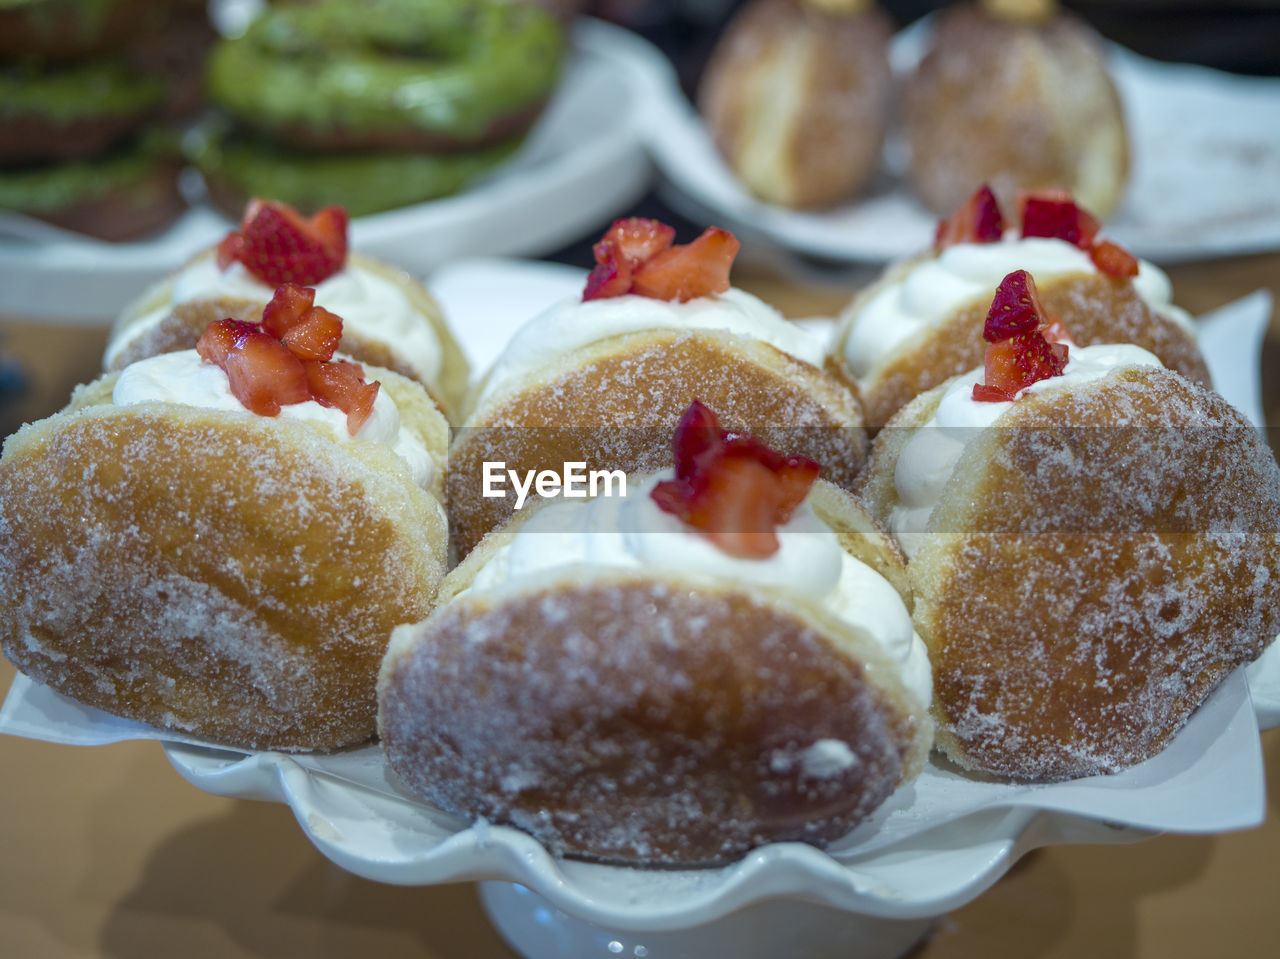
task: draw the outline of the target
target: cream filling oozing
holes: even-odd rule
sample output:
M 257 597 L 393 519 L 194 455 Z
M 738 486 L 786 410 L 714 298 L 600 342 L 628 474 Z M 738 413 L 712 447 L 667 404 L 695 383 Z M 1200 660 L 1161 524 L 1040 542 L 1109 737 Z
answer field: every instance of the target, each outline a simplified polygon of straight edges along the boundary
M 1000 242 L 956 244 L 914 266 L 902 277 L 872 295 L 857 311 L 840 318 L 847 328 L 842 354 L 855 377 L 866 378 L 916 333 L 936 327 L 960 309 L 978 299 L 990 299 L 1004 277 L 1014 270 L 1025 269 L 1038 280 L 1074 273 L 1097 273 L 1089 254 L 1064 240 L 1048 238 L 1020 238 L 1015 231 L 1008 231 Z M 1175 322 L 1194 335 L 1194 327 L 1190 315 L 1172 303 L 1172 287 L 1167 275 L 1153 264 L 1140 259 L 1138 275 L 1132 279 L 1134 289 L 1152 310 Z
M 600 496 L 584 500 L 558 500 L 541 507 L 480 569 L 466 592 L 482 592 L 548 571 L 571 566 L 633 570 L 660 570 L 671 573 L 720 578 L 737 583 L 770 586 L 806 598 L 872 638 L 899 667 L 902 680 L 924 709 L 932 699 L 932 678 L 926 650 L 899 595 L 883 577 L 842 549 L 835 534 L 805 502 L 778 532 L 779 550 L 766 559 L 748 559 L 729 555 L 674 516 L 661 510 L 648 493 L 663 476 L 632 476 L 628 482 L 626 496 Z
M 395 283 L 349 262 L 342 270 L 317 285 L 315 302 L 342 318 L 345 330 L 371 341 L 385 344 L 424 383 L 435 384 L 443 364 L 442 349 L 430 319 L 422 314 Z M 234 263 L 225 271 L 219 270 L 214 256 L 202 256 L 185 265 L 175 276 L 169 302 L 128 324 L 108 345 L 104 363 L 109 367 L 128 346 L 163 322 L 176 306 L 193 301 L 228 297 L 266 304 L 274 294 L 274 289 L 248 272 L 241 263 Z
M 231 392 L 227 376 L 222 369 L 201 359 L 193 349 L 154 356 L 131 364 L 121 371 L 113 390 L 113 401 L 118 407 L 146 402 L 163 402 L 252 415 Z M 388 447 L 404 462 L 414 483 L 424 489 L 429 488 L 435 476 L 435 466 L 425 445 L 401 424 L 399 409 L 385 389 L 379 389 L 371 415 L 354 437 L 348 432 L 345 413 L 312 400 L 283 406 L 279 414 L 281 418 L 307 423 L 340 444 L 373 443 Z
M 528 321 L 516 332 L 487 375 L 476 405 L 483 404 L 509 383 L 516 382 L 571 351 L 614 336 L 651 330 L 718 330 L 760 340 L 797 359 L 818 367 L 823 363 L 824 345 L 808 332 L 786 320 L 778 311 L 746 291 L 731 289 L 722 294 L 703 297 L 680 303 L 630 294 L 587 301 L 565 299 Z
M 888 526 L 908 558 L 914 557 L 925 541 L 927 522 L 968 442 L 991 425 L 1018 400 L 999 402 L 976 401 L 972 397 L 973 386 L 984 380 L 984 370 L 979 368 L 950 381 L 932 417 L 907 440 L 895 465 L 894 478 L 898 501 L 891 509 Z M 1018 396 L 1061 389 L 1073 389 L 1124 367 L 1163 365 L 1146 349 L 1128 344 L 1104 344 L 1081 348 L 1069 344 L 1068 361 L 1062 375 L 1041 380 L 1021 391 Z

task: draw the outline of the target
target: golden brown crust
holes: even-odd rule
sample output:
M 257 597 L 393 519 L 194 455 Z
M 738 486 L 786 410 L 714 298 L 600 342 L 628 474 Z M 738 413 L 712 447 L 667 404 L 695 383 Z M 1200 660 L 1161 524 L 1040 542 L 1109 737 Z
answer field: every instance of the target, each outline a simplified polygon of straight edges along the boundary
M 1047 314 L 1061 321 L 1073 341 L 1082 346 L 1109 343 L 1131 343 L 1153 352 L 1167 366 L 1202 385 L 1210 385 L 1210 374 L 1192 332 L 1176 321 L 1153 310 L 1136 291 L 1131 281 L 1093 274 L 1067 274 L 1036 281 L 1040 300 Z M 982 366 L 986 342 L 981 335 L 991 300 L 984 298 L 959 309 L 938 325 L 911 338 L 889 358 L 859 381 L 868 423 L 873 429 L 885 425 L 896 411 L 913 398 L 954 376 Z M 846 313 L 847 318 L 837 339 L 834 354 L 843 365 L 843 340 L 863 298 L 859 297 Z
M 78 701 L 155 726 L 242 748 L 329 749 L 365 741 L 375 733 L 375 676 L 392 627 L 425 616 L 444 571 L 446 528 L 439 501 L 413 484 L 396 456 L 381 447 L 340 446 L 302 423 L 152 403 L 117 408 L 108 404 L 114 374 L 80 390 L 67 411 L 23 428 L 6 442 L 0 471 L 0 585 L 8 599 L 0 613 L 0 639 L 5 653 L 22 671 Z M 417 387 L 421 405 L 410 421 L 432 406 Z
M 1026 780 L 1051 780 L 1111 771 L 1143 760 L 1161 749 L 1230 670 L 1255 658 L 1280 629 L 1280 472 L 1263 439 L 1220 396 L 1164 369 L 1134 368 L 1117 372 L 1090 389 L 1046 391 L 1018 400 L 996 425 L 969 443 L 929 519 L 931 536 L 909 564 L 917 630 L 931 650 L 941 748 L 968 768 Z M 877 437 L 866 498 L 881 515 L 893 504 L 892 471 L 896 458 L 882 443 L 900 444 L 938 400 L 939 389 L 915 401 Z
M 380 676 L 380 734 L 390 762 L 407 786 L 446 809 L 524 828 L 555 853 L 632 864 L 698 865 L 724 862 L 763 842 L 797 840 L 824 845 L 867 817 L 904 779 L 917 774 L 927 756 L 930 723 L 905 702 L 895 674 L 872 648 L 869 663 L 852 652 L 859 638 L 841 636 L 839 627 L 761 589 L 750 596 L 731 585 L 576 569 L 486 598 L 465 594 L 438 609 L 425 623 L 397 630 Z
M 147 356 L 193 348 L 209 323 L 228 317 L 248 322 L 260 322 L 264 303 L 237 297 L 196 300 L 174 305 L 161 322 L 134 337 L 134 326 L 170 303 L 174 280 L 171 276 L 152 286 L 124 310 L 113 326 L 108 351 L 107 369 L 117 370 Z M 469 379 L 469 364 L 432 296 L 404 272 L 382 262 L 350 252 L 348 263 L 393 283 L 430 324 L 441 353 L 441 371 L 435 382 L 425 382 L 414 368 L 399 355 L 393 343 L 370 337 L 347 326 L 338 351 L 358 361 L 391 370 L 422 384 L 452 422 L 460 414 Z M 110 348 L 115 341 L 128 343 L 113 355 Z M 211 258 L 215 251 L 210 248 L 193 259 Z
M 1060 13 L 1043 22 L 1022 22 L 991 16 L 970 3 L 949 8 L 938 15 L 932 45 L 904 89 L 904 128 L 911 148 L 910 177 L 921 200 L 939 215 L 950 215 L 984 182 L 989 184 L 1004 208 L 1013 209 L 1019 188 L 1063 188 L 1072 192 L 1083 206 L 1105 220 L 1119 204 L 1128 172 L 1128 143 L 1121 103 L 1108 71 L 1099 39 L 1090 27 L 1070 14 Z
M 719 150 L 750 191 L 765 201 L 791 207 L 831 206 L 852 197 L 877 171 L 889 117 L 891 77 L 887 53 L 891 24 L 879 9 L 848 12 L 827 11 L 795 0 L 754 0 L 736 15 L 710 55 L 698 92 L 699 107 Z
M 653 331 L 610 338 L 571 352 L 542 376 L 490 401 L 471 415 L 451 446 L 448 492 L 452 540 L 459 556 L 465 556 L 485 533 L 509 519 L 516 500 L 508 482 L 506 497 L 484 498 L 483 463 L 500 461 L 523 476 L 528 469 L 563 471 L 565 462 L 585 462 L 588 470 L 656 471 L 671 463 L 671 432 L 691 401 L 698 398 L 716 412 L 724 428 L 754 433 L 780 450 L 809 456 L 824 466 L 823 477 L 851 489 L 864 462 L 867 441 L 857 396 L 832 377 L 765 344 L 718 331 Z

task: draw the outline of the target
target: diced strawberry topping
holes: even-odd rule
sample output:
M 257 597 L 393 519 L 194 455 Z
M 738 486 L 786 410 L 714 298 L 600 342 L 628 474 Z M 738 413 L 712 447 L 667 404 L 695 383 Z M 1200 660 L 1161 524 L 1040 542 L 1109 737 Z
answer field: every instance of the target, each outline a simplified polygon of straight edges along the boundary
M 790 519 L 819 475 L 820 465 L 804 457 L 783 455 L 753 436 L 724 432 L 711 409 L 695 400 L 682 416 L 673 436 L 676 478 L 658 483 L 650 494 L 658 506 L 701 532 L 728 554 L 745 558 L 765 558 L 779 549 L 776 528 Z
M 683 302 L 714 293 L 723 293 L 730 288 L 729 273 L 741 243 L 728 231 L 713 227 L 707 229 L 691 243 L 669 247 L 640 264 L 633 273 L 632 292 L 652 298 Z
M 283 283 L 265 309 L 262 324 L 227 319 L 211 322 L 196 345 L 199 356 L 225 370 L 232 394 L 248 409 L 263 416 L 277 416 L 282 406 L 314 399 L 325 406 L 334 407 L 347 414 L 347 431 L 354 436 L 370 416 L 380 385 L 363 381 L 363 367 L 348 361 L 331 359 L 342 337 L 342 319 L 323 307 L 314 305 L 314 290 Z
M 935 230 L 934 249 L 938 251 L 952 245 L 964 243 L 984 243 L 1000 241 L 1004 230 L 1004 221 L 997 200 L 988 185 L 984 184 L 958 209 L 949 218 L 939 221 Z
M 308 384 L 313 398 L 322 405 L 336 408 L 347 414 L 347 427 L 350 434 L 355 435 L 371 415 L 380 387 L 378 382 L 365 382 L 363 368 L 357 363 L 342 360 L 330 361 L 311 360 L 304 363 Z
M 589 276 L 583 292 L 583 301 L 627 294 L 683 302 L 729 289 L 729 272 L 740 245 L 732 234 L 719 228 L 709 228 L 690 244 L 673 245 L 674 229 L 657 221 L 640 218 L 618 219 L 592 249 L 597 264 Z
M 1092 261 L 1101 273 L 1120 278 L 1137 276 L 1139 269 L 1139 261 L 1133 254 L 1109 240 L 1102 240 L 1095 243 L 1090 252 Z
M 1050 321 L 1040 304 L 1032 276 L 1023 269 L 1007 274 L 998 287 L 984 327 L 984 338 L 988 341 L 984 361 L 984 382 L 973 385 L 972 398 L 977 401 L 1010 401 L 1022 390 L 1036 382 L 1062 373 L 1066 364 L 1068 349 L 1066 333 L 1058 321 Z
M 216 257 L 219 267 L 225 270 L 235 261 L 241 262 L 254 276 L 273 286 L 288 282 L 309 286 L 322 282 L 342 268 L 347 252 L 347 213 L 342 207 L 327 206 L 308 220 L 286 203 L 254 198 L 247 205 L 239 231 L 232 231 L 219 244 Z
M 1099 230 L 1099 223 L 1091 214 L 1076 204 L 1070 192 L 1059 190 L 1030 191 L 1020 194 L 1018 202 L 1022 224 L 1022 237 L 1041 237 L 1061 239 L 1086 251 L 1090 249 Z
M 995 342 L 1036 329 L 1048 321 L 1039 299 L 1034 280 L 1026 270 L 1017 270 L 1005 276 L 998 287 L 984 325 L 983 336 L 988 342 Z
M 227 375 L 232 394 L 249 410 L 263 416 L 277 416 L 282 406 L 306 401 L 310 396 L 306 374 L 301 361 L 282 342 L 259 328 L 237 335 L 233 348 L 227 354 L 222 365 Z

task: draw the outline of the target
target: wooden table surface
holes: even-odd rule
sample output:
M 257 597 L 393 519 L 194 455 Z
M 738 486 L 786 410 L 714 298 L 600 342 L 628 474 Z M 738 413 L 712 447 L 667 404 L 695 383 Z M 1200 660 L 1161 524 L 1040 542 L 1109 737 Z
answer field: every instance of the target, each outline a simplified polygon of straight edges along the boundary
M 0 958 L 33 959 L 72 957 L 191 957 L 294 959 L 366 955 L 387 959 L 511 959 L 515 955 L 490 928 L 470 884 L 414 888 L 385 886 L 352 876 L 329 863 L 306 840 L 286 806 L 213 797 L 183 782 L 153 742 L 78 749 L 0 736 Z M 1161 836 L 1132 845 L 1051 848 L 1031 854 L 984 896 L 944 918 L 912 959 L 1067 957 L 1199 957 L 1240 954 L 1241 944 L 1273 942 L 1271 917 L 1280 883 L 1280 729 L 1262 735 L 1269 789 L 1267 822 L 1255 831 L 1215 836 Z M 94 376 L 105 340 L 104 327 L 66 327 L 9 317 L 0 321 L 0 360 L 16 360 L 31 373 L 30 389 L 19 401 L 0 405 L 0 435 L 60 408 L 73 385 Z M 1263 286 L 1280 296 L 1280 255 L 1264 255 L 1172 267 L 1176 301 L 1197 315 Z M 801 286 L 758 266 L 734 279 L 796 316 L 826 314 L 848 299 L 850 285 Z M 1263 367 L 1269 423 L 1280 426 L 1280 325 L 1274 316 Z M 0 661 L 0 689 L 7 689 L 14 670 Z

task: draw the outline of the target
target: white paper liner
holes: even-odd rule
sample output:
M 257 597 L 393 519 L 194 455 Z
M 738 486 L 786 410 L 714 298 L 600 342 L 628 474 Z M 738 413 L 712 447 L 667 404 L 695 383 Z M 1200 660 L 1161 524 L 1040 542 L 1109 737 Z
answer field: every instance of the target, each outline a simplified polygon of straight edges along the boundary
M 1265 818 L 1265 780 L 1257 727 L 1280 724 L 1280 644 L 1250 670 L 1256 714 L 1243 670 L 1233 674 L 1195 714 L 1167 749 L 1146 762 L 1113 775 L 1045 785 L 1014 785 L 965 776 L 937 755 L 917 780 L 897 792 L 871 819 L 824 851 L 793 842 L 767 846 L 722 869 L 641 870 L 554 859 L 528 835 L 503 827 L 468 823 L 416 800 L 399 784 L 376 745 L 321 756 L 227 750 L 84 707 L 19 674 L 0 710 L 0 733 L 70 745 L 99 745 L 137 739 L 161 741 L 173 765 L 190 783 L 215 794 L 286 802 L 309 839 L 330 859 L 356 874 L 381 881 L 417 884 L 485 878 L 521 882 L 570 914 L 602 925 L 638 929 L 675 929 L 707 922 L 764 899 L 797 897 L 871 915 L 901 917 L 937 915 L 980 894 L 1024 852 L 1039 845 L 1072 841 L 1130 841 L 1152 831 L 1204 833 L 1253 827 Z M 510 323 L 580 288 L 583 272 L 569 267 L 487 259 L 455 264 L 432 276 L 432 285 L 472 361 L 489 359 L 496 331 L 483 318 Z M 1260 291 L 1209 314 L 1198 323 L 1202 349 L 1221 392 L 1255 423 L 1263 422 L 1257 377 L 1259 351 L 1270 313 L 1270 295 Z M 510 290 L 524 290 L 528 295 L 512 300 Z
M 1109 43 L 1109 65 L 1124 106 L 1131 145 L 1130 183 L 1120 209 L 1106 226 L 1107 235 L 1139 255 L 1162 263 L 1280 248 L 1280 79 L 1239 76 L 1206 68 L 1155 61 Z M 905 178 L 907 148 L 894 133 L 890 136 L 881 173 L 856 201 L 825 211 L 798 211 L 765 203 L 749 195 L 722 159 L 695 109 L 682 92 L 669 63 L 651 57 L 643 62 L 639 82 L 648 89 L 642 125 L 650 151 L 672 187 L 667 198 L 693 215 L 792 251 L 829 259 L 881 263 L 904 257 L 930 244 L 937 217 L 915 198 Z M 895 36 L 890 57 L 896 76 L 905 77 L 918 60 L 930 25 L 926 17 Z

